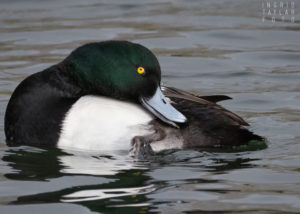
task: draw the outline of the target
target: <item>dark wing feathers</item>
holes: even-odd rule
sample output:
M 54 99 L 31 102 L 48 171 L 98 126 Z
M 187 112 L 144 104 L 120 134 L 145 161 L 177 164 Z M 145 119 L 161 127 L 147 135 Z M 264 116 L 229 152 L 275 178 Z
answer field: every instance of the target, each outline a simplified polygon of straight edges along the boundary
M 216 102 L 224 100 L 231 99 L 230 97 L 222 95 L 210 96 L 198 96 L 191 93 L 176 88 L 170 87 L 162 86 L 162 90 L 165 96 L 169 97 L 171 100 L 178 99 L 177 101 L 181 99 L 189 101 L 191 101 L 198 104 L 198 108 L 202 107 L 200 105 L 205 106 L 207 112 L 214 112 L 218 117 L 219 118 L 221 117 L 227 120 L 227 124 L 240 126 L 239 125 L 246 126 L 250 125 L 239 116 L 228 110 L 217 104 L 216 103 Z M 187 105 L 187 102 L 185 102 L 185 105 Z M 192 112 L 195 114 L 198 112 Z
M 163 92 L 171 101 L 172 105 L 187 117 L 188 123 L 181 126 L 180 132 L 184 140 L 184 148 L 197 148 L 223 146 L 235 146 L 247 144 L 250 140 L 262 140 L 263 138 L 242 127 L 248 125 L 242 118 L 219 105 L 215 102 L 222 100 L 229 99 L 228 97 L 220 95 L 211 97 L 209 96 L 205 97 L 194 95 L 194 94 L 177 89 L 168 87 L 162 87 Z
M 199 96 L 195 95 L 198 97 L 205 100 L 216 103 L 222 101 L 232 99 L 231 97 L 224 95 L 217 95 L 203 96 Z
M 176 95 L 184 95 L 192 99 L 194 98 L 197 103 L 197 98 L 203 99 L 207 101 L 216 103 L 222 101 L 232 99 L 231 97 L 224 95 L 219 95 L 203 96 L 195 95 L 195 94 L 172 87 L 162 86 L 162 89 L 165 95 L 168 96 L 172 97 Z

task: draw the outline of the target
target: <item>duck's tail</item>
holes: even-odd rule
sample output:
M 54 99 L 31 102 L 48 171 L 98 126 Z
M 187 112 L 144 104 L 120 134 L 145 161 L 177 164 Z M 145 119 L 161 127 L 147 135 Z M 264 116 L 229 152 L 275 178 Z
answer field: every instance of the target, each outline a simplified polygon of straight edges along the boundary
M 244 143 L 240 145 L 235 147 L 234 149 L 240 151 L 248 151 L 259 150 L 267 148 L 267 140 L 264 138 L 260 136 L 255 134 L 247 129 L 241 128 L 240 130 L 240 134 L 243 139 L 244 139 Z

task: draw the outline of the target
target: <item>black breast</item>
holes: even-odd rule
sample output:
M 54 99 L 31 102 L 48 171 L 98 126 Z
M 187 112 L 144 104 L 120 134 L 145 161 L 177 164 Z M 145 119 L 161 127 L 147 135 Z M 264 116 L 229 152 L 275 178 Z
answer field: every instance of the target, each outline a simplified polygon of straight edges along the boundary
M 39 146 L 44 145 L 55 145 L 59 137 L 61 127 L 61 123 L 66 113 L 78 98 L 79 89 L 69 83 L 70 81 L 66 75 L 61 72 L 64 68 L 61 67 L 64 65 L 56 65 L 44 71 L 32 75 L 25 79 L 15 90 L 7 106 L 5 117 L 5 132 L 8 145 L 9 144 L 18 145 L 22 144 Z

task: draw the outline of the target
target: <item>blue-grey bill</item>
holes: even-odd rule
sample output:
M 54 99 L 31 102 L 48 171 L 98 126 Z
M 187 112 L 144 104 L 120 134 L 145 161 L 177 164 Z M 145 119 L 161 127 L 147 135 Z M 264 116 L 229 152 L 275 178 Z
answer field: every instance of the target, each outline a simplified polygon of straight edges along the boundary
M 163 121 L 173 126 L 178 128 L 178 125 L 175 123 L 185 123 L 188 119 L 180 112 L 171 105 L 166 98 L 162 93 L 159 87 L 158 86 L 155 93 L 152 97 L 148 98 L 141 97 L 141 102 L 144 107 L 150 111 L 150 112 Z

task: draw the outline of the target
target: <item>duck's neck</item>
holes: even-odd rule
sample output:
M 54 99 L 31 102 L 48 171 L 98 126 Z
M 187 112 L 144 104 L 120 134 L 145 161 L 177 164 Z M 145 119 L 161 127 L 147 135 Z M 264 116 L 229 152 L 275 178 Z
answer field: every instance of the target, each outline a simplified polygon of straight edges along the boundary
M 75 78 L 72 77 L 73 68 L 70 64 L 62 62 L 47 69 L 41 72 L 41 78 L 46 82 L 51 85 L 52 88 L 57 89 L 60 94 L 60 96 L 67 98 L 79 98 L 87 94 L 87 90 L 83 90 L 78 83 Z
M 65 74 L 66 65 L 62 64 L 58 64 L 38 73 L 33 74 L 27 78 L 17 87 L 9 101 L 5 117 L 5 131 L 7 138 L 7 140 L 14 144 L 41 145 L 54 145 L 58 138 L 61 126 L 61 122 L 65 116 L 66 113 L 71 107 L 80 97 L 82 93 L 81 89 L 74 84 L 69 76 Z M 28 122 L 24 125 L 20 126 L 24 120 Z

